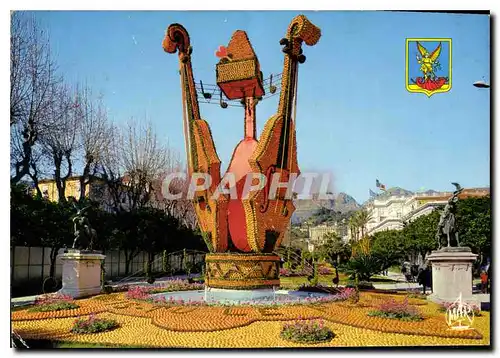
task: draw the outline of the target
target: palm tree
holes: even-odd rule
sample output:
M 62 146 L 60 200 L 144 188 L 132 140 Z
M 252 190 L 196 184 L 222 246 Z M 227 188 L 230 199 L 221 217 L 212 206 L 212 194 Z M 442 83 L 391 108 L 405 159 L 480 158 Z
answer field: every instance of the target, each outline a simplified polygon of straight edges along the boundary
M 349 219 L 349 226 L 351 233 L 351 237 L 355 240 L 353 241 L 358 241 L 359 234 L 358 231 L 359 226 L 358 223 L 358 212 L 355 212 Z
M 357 219 L 357 223 L 361 231 L 361 238 L 364 238 L 366 230 L 366 226 L 371 219 L 372 219 L 372 215 L 366 209 L 362 209 L 356 213 Z

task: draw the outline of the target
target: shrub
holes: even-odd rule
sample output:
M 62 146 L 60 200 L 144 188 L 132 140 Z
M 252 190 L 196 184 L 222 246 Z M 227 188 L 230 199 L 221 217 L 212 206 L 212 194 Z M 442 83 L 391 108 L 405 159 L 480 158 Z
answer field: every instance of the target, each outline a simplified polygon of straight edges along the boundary
M 119 325 L 117 321 L 110 319 L 96 318 L 95 314 L 91 314 L 87 319 L 79 318 L 75 321 L 71 330 L 72 333 L 82 334 L 89 333 L 95 333 L 107 331 L 117 328 Z
M 420 289 L 412 289 L 407 291 L 407 296 L 408 298 L 423 299 L 427 299 L 427 295 L 420 292 Z
M 318 272 L 321 275 L 328 275 L 333 274 L 333 272 L 330 268 L 323 266 L 321 267 L 319 267 Z
M 153 285 L 149 286 L 134 286 L 128 287 L 128 290 L 126 294 L 126 298 L 133 299 L 144 300 L 148 299 L 150 294 L 160 293 L 165 292 L 182 291 L 191 290 L 200 290 L 204 288 L 204 284 L 199 282 L 191 282 L 191 283 L 186 280 L 174 279 L 175 280 L 170 280 Z
M 46 295 L 40 296 L 35 299 L 35 306 L 29 309 L 30 312 L 44 312 L 64 310 L 80 308 L 74 301 L 72 297 L 68 295 L 58 294 L 52 294 L 50 295 Z
M 407 321 L 415 321 L 422 320 L 423 318 L 419 311 L 414 307 L 408 304 L 408 298 L 406 297 L 403 302 L 399 302 L 393 299 L 383 303 L 379 306 L 377 310 L 368 312 L 368 316 L 376 316 Z
M 329 341 L 334 337 L 333 333 L 329 328 L 324 326 L 324 320 L 300 320 L 300 318 L 292 323 L 285 324 L 282 329 L 280 336 L 284 339 L 295 342 L 310 343 L 315 343 Z
M 370 277 L 382 271 L 383 269 L 383 260 L 375 254 L 359 254 L 356 256 L 351 258 L 345 265 L 343 269 L 346 273 L 354 275 L 358 275 L 360 281 L 369 281 Z
M 204 289 L 204 284 L 199 282 L 191 282 L 191 283 L 186 280 L 178 279 L 170 280 L 157 284 L 150 288 L 150 293 L 172 292 L 175 291 L 198 290 Z
M 438 310 L 441 312 L 446 312 L 449 308 L 451 306 L 455 303 L 452 302 L 444 302 L 440 304 Z M 478 317 L 482 316 L 480 308 L 475 304 L 468 304 L 471 306 L 474 316 Z
M 280 276 L 288 277 L 292 275 L 292 271 L 290 269 L 286 268 L 284 268 L 284 267 L 280 269 Z
M 126 295 L 127 298 L 132 299 L 143 300 L 148 298 L 150 293 L 151 289 L 150 287 L 142 286 L 131 286 L 133 287 L 129 287 L 127 292 Z

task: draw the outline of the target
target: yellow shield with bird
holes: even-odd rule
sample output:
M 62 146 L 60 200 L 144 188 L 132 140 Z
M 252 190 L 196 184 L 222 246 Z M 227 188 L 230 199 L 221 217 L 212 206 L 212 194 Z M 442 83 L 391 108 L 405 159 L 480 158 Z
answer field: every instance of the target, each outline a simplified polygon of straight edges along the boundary
M 452 42 L 450 38 L 406 38 L 406 88 L 409 92 L 424 93 L 429 97 L 436 93 L 441 93 L 450 91 L 452 84 Z

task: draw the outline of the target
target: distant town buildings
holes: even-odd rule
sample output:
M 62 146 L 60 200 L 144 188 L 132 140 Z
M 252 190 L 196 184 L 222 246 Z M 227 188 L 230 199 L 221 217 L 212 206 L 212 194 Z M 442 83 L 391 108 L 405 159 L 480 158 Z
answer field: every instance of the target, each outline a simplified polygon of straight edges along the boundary
M 387 230 L 398 230 L 403 228 L 405 222 L 410 222 L 423 215 L 430 214 L 432 211 L 445 205 L 448 199 L 452 196 L 452 192 L 435 192 L 431 193 L 420 193 L 404 196 L 393 196 L 385 197 L 380 199 L 376 198 L 367 204 L 366 206 L 371 218 L 367 225 L 367 234 L 371 235 L 377 232 Z M 465 190 L 460 194 L 459 198 L 475 197 L 482 197 L 490 194 L 490 188 L 471 188 Z
M 427 215 L 437 208 L 442 208 L 453 194 L 452 192 L 427 192 L 414 194 L 383 196 L 376 198 L 365 204 L 365 208 L 368 212 L 371 219 L 367 224 L 366 229 L 366 235 L 372 235 L 377 232 L 387 230 L 399 230 L 403 228 L 405 222 L 410 222 L 423 215 Z M 325 242 L 326 235 L 330 233 L 335 233 L 347 243 L 351 240 L 351 233 L 346 223 L 341 222 L 328 225 L 324 225 L 311 226 L 307 228 L 308 234 L 308 238 L 304 239 L 307 243 L 308 251 L 312 251 Z M 470 188 L 464 190 L 459 196 L 460 199 L 471 197 L 481 197 L 490 195 L 490 188 Z
M 330 225 L 324 225 L 326 224 L 310 227 L 309 228 L 309 236 L 307 240 L 308 247 L 308 251 L 314 251 L 314 248 L 319 246 L 325 243 L 327 235 L 331 233 L 335 233 L 338 237 L 342 238 L 345 242 L 349 241 L 349 231 L 345 222 L 343 223 L 334 223 Z
M 85 185 L 85 197 L 101 204 L 104 210 L 110 211 L 115 205 L 108 187 L 105 183 L 104 180 L 97 177 L 92 177 L 88 184 Z M 59 201 L 59 196 L 57 186 L 54 179 L 43 179 L 38 182 L 43 197 L 51 201 L 55 202 Z M 65 194 L 67 199 L 72 197 L 76 199 L 80 199 L 80 191 L 81 187 L 80 176 L 74 176 L 67 179 L 66 182 Z M 127 201 L 127 197 L 124 192 L 119 194 L 122 205 L 126 205 Z M 37 193 L 34 189 L 32 193 Z M 125 187 L 126 183 L 123 184 Z

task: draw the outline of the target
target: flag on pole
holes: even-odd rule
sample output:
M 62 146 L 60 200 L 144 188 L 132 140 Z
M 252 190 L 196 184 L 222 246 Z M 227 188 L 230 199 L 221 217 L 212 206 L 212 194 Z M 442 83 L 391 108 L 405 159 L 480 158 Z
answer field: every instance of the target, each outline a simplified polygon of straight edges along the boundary
M 375 197 L 378 195 L 370 189 L 369 188 L 369 193 L 370 197 Z
M 385 192 L 386 188 L 385 185 L 381 183 L 377 178 L 376 180 L 376 184 L 377 188 L 381 189 L 379 190 L 384 190 Z

